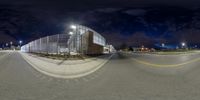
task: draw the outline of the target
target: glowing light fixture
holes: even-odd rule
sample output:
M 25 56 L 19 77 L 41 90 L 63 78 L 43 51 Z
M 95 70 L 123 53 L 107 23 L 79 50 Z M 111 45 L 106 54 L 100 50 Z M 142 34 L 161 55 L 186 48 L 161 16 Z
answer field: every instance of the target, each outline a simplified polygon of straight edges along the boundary
M 74 32 L 69 32 L 70 35 L 74 34 L 72 33 Z
M 78 28 L 74 25 L 71 25 L 72 30 L 73 29 L 75 29 Z
M 183 41 L 182 44 L 182 46 L 185 46 L 186 45 Z

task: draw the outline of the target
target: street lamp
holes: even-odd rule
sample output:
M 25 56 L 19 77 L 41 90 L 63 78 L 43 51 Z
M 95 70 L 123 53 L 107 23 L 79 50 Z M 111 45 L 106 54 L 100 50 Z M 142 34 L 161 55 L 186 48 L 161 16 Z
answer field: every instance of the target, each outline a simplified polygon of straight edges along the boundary
M 23 41 L 20 40 L 19 42 L 20 46 L 22 45 Z
M 70 35 L 74 34 L 72 33 L 74 32 L 69 32 Z
M 183 48 L 186 44 L 184 42 L 183 41 L 181 45 L 182 45 Z
M 70 41 L 72 40 L 68 40 L 68 48 L 69 54 L 70 56 L 71 49 L 70 45 L 71 47 L 70 43 L 72 43 Z M 69 32 L 69 35 L 73 35 L 74 33 L 73 32 Z
M 12 47 L 13 42 L 11 40 L 10 44 Z
M 76 25 L 71 25 L 72 30 L 73 29 L 76 29 L 77 28 Z
M 81 26 L 76 24 L 72 25 L 71 24 L 70 28 L 73 29 L 73 34 L 72 32 L 68 33 L 71 34 L 69 35 L 76 34 L 72 37 L 74 41 L 74 46 L 76 50 L 77 53 L 82 53 L 82 35 L 84 32 L 84 30 L 82 30 Z
M 10 49 L 12 49 L 12 46 L 13 42 L 11 40 L 10 45 Z
M 6 43 L 6 48 L 8 45 L 8 43 Z
M 186 43 L 184 42 L 181 43 L 182 49 L 188 49 L 186 47 Z
M 75 45 L 76 53 L 78 50 L 77 51 L 78 47 L 77 48 L 78 44 L 77 46 L 78 40 L 77 27 L 77 25 L 75 24 L 73 25 L 71 25 L 70 28 L 73 29 L 74 34 L 75 34 L 72 40 L 72 42 L 74 38 L 74 43 L 73 44 Z
M 164 45 L 166 44 L 162 43 L 162 47 L 166 46 Z

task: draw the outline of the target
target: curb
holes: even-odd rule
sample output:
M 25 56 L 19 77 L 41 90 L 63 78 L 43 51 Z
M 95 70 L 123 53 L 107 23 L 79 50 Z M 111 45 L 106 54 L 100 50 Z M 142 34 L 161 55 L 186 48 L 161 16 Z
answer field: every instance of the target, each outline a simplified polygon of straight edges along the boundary
M 111 59 L 114 54 L 110 55 L 107 60 L 104 61 L 93 68 L 89 70 L 83 71 L 79 73 L 67 74 L 68 73 L 64 74 L 60 73 L 61 74 L 50 72 L 46 70 L 41 69 L 40 67 L 33 63 L 29 60 L 24 55 L 20 53 L 20 54 L 24 59 L 26 62 L 30 64 L 33 68 L 42 73 L 48 76 L 54 77 L 57 78 L 61 78 L 68 79 L 77 78 L 81 77 L 86 76 L 98 70 L 99 69 Z

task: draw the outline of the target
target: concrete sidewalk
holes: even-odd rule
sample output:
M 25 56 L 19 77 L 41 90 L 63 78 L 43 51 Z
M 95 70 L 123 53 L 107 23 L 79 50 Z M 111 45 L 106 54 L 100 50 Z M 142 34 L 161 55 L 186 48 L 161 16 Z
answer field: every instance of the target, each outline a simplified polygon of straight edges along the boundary
M 90 59 L 82 60 L 74 60 L 76 61 L 71 60 L 62 62 L 63 61 L 59 60 L 55 60 L 41 57 L 34 55 L 29 54 L 20 52 L 20 53 L 25 60 L 37 70 L 42 73 L 53 77 L 62 78 L 76 78 L 85 76 L 90 74 L 94 72 L 103 66 L 113 55 L 100 56 L 100 57 Z M 59 64 L 61 61 L 62 63 L 63 64 Z
M 73 65 L 87 63 L 95 60 L 102 59 L 103 59 L 109 56 L 110 55 L 103 55 L 98 57 L 94 57 L 85 59 L 75 60 L 60 60 L 48 58 L 39 56 L 29 53 L 28 54 L 28 55 L 34 57 L 34 58 L 38 58 L 39 59 L 47 62 L 52 63 L 59 65 Z

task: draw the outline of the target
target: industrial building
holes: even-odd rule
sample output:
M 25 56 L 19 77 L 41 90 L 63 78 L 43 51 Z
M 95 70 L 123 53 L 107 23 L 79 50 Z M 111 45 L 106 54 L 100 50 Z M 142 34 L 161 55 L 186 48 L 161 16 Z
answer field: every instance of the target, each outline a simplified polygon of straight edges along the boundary
M 69 47 L 70 52 L 74 52 L 82 54 L 99 54 L 103 53 L 103 49 L 106 44 L 106 42 L 105 38 L 95 31 L 87 27 L 79 25 L 74 25 L 76 26 L 71 26 L 72 28 L 72 32 L 70 37 L 68 41 Z
M 69 34 L 60 34 L 49 36 L 44 37 L 31 42 L 21 47 L 21 51 L 26 52 L 46 53 L 51 54 L 60 54 L 64 53 L 79 54 L 88 54 L 86 55 L 100 54 L 104 53 L 106 45 L 106 39 L 101 35 L 92 29 L 89 28 L 85 26 L 79 25 L 72 25 Z M 113 50 L 113 47 L 112 48 Z

